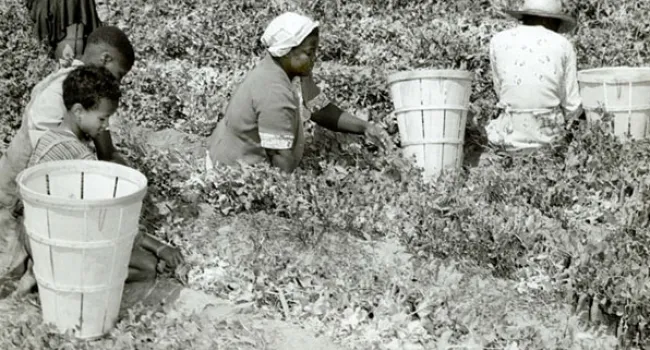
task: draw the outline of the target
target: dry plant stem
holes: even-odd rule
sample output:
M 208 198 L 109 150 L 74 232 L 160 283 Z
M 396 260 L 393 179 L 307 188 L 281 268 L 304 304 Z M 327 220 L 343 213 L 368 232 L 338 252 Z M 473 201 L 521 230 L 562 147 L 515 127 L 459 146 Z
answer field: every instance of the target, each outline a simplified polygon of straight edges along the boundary
M 290 312 L 286 297 L 285 296 L 283 292 L 280 288 L 276 287 L 281 304 L 284 315 L 285 316 L 285 320 L 290 320 L 291 318 Z

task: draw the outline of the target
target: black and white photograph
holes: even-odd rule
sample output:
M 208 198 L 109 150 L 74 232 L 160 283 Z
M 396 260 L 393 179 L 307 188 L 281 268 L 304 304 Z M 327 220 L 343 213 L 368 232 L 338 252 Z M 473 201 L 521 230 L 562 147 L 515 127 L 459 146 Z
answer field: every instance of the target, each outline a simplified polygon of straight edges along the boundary
M 597 350 L 650 349 L 650 0 L 0 0 L 0 350 Z

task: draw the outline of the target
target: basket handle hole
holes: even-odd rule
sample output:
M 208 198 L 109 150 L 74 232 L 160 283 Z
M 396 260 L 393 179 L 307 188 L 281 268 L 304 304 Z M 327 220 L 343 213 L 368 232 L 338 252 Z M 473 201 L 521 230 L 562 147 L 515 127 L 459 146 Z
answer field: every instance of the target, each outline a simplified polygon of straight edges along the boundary
M 113 198 L 117 197 L 116 196 L 119 180 L 119 177 L 116 176 L 115 179 L 113 194 Z

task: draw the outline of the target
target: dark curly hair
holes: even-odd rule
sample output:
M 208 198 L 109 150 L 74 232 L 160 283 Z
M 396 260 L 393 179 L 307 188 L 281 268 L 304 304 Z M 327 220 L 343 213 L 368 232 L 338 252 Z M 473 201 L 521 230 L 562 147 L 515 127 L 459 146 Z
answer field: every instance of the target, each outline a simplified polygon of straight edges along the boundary
M 69 110 L 77 103 L 81 104 L 86 109 L 95 109 L 103 98 L 118 102 L 121 97 L 121 92 L 119 88 L 119 83 L 111 73 L 105 67 L 82 66 L 70 72 L 63 82 L 63 99 L 65 107 Z
M 103 44 L 116 49 L 124 58 L 126 60 L 127 68 L 131 68 L 133 66 L 135 59 L 134 49 L 130 41 L 124 32 L 116 26 L 101 26 L 94 30 L 88 37 L 86 47 L 91 47 L 94 45 L 101 45 Z

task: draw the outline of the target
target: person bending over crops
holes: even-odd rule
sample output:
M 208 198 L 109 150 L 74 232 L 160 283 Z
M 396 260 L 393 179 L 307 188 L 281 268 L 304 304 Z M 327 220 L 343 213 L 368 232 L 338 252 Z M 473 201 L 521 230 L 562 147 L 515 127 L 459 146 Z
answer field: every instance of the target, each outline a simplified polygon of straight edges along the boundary
M 22 264 L 26 253 L 18 241 L 12 214 L 19 203 L 16 180 L 18 173 L 26 168 L 33 150 L 40 137 L 50 129 L 60 126 L 66 114 L 66 109 L 62 96 L 62 82 L 74 68 L 85 65 L 92 66 L 102 66 L 109 70 L 119 81 L 130 70 L 134 62 L 134 50 L 126 35 L 117 27 L 103 26 L 94 31 L 89 37 L 87 46 L 81 59 L 73 61 L 73 67 L 58 70 L 45 78 L 33 88 L 30 100 L 24 112 L 21 126 L 0 158 L 0 280 L 5 276 L 20 275 L 25 268 Z M 99 160 L 113 161 L 122 164 L 127 164 L 114 147 L 109 131 L 103 131 L 93 139 Z
M 102 25 L 96 9 L 96 5 L 94 0 L 26 0 L 26 5 L 34 22 L 34 31 L 39 40 L 44 41 L 50 46 L 51 54 L 57 59 L 63 58 L 65 50 L 68 50 L 76 59 L 82 55 L 87 38 L 94 30 Z
M 497 33 L 491 40 L 489 50 L 494 88 L 499 100 L 500 116 L 489 123 L 486 129 L 489 142 L 494 145 L 501 146 L 509 150 L 534 149 L 554 142 L 564 135 L 566 121 L 578 116 L 582 111 L 577 79 L 576 62 L 576 53 L 571 43 L 561 34 L 574 30 L 576 23 L 575 19 L 561 12 L 561 0 L 527 0 L 520 11 L 506 11 L 512 16 L 523 22 L 514 28 Z
M 119 28 L 106 26 L 97 29 L 89 38 L 87 47 L 81 60 L 75 60 L 72 67 L 61 69 L 51 74 L 36 85 L 32 91 L 30 100 L 24 112 L 22 124 L 5 153 L 0 159 L 0 209 L 9 208 L 17 202 L 16 184 L 15 179 L 18 173 L 26 167 L 34 146 L 40 137 L 50 129 L 59 126 L 63 121 L 66 111 L 65 105 L 62 97 L 62 82 L 74 68 L 85 65 L 106 67 L 119 81 L 130 70 L 134 62 L 134 52 L 130 42 L 124 33 Z M 100 160 L 112 161 L 121 164 L 126 164 L 125 160 L 115 148 L 109 130 L 104 130 L 93 139 Z
M 69 73 L 63 82 L 63 98 L 66 109 L 65 117 L 59 126 L 51 128 L 40 137 L 29 160 L 28 167 L 47 162 L 62 160 L 97 160 L 96 154 L 89 146 L 90 141 L 106 130 L 110 116 L 115 113 L 121 95 L 118 81 L 105 67 L 81 66 Z M 179 250 L 163 243 L 148 235 L 139 233 L 135 241 L 129 267 L 129 273 L 127 282 L 131 282 L 155 279 L 157 266 L 159 259 L 165 262 L 166 267 L 173 269 L 184 261 Z M 29 270 L 20 285 L 22 290 L 35 285 L 35 280 Z M 21 235 L 26 245 L 26 251 L 30 253 L 28 241 L 23 231 Z
M 267 162 L 287 172 L 293 171 L 298 165 L 303 155 L 304 143 L 303 124 L 304 120 L 297 95 L 292 84 L 294 78 L 300 78 L 304 105 L 311 113 L 311 120 L 328 129 L 346 133 L 363 134 L 372 142 L 385 149 L 391 143 L 387 133 L 378 126 L 355 117 L 336 106 L 323 94 L 313 80 L 312 72 L 319 43 L 319 23 L 307 17 L 288 11 L 272 20 L 262 36 L 262 42 L 268 49 L 268 53 L 245 78 L 234 94 L 227 107 L 224 119 L 220 121 L 210 137 L 206 161 L 209 168 L 217 164 L 232 165 L 240 161 L 249 164 Z

